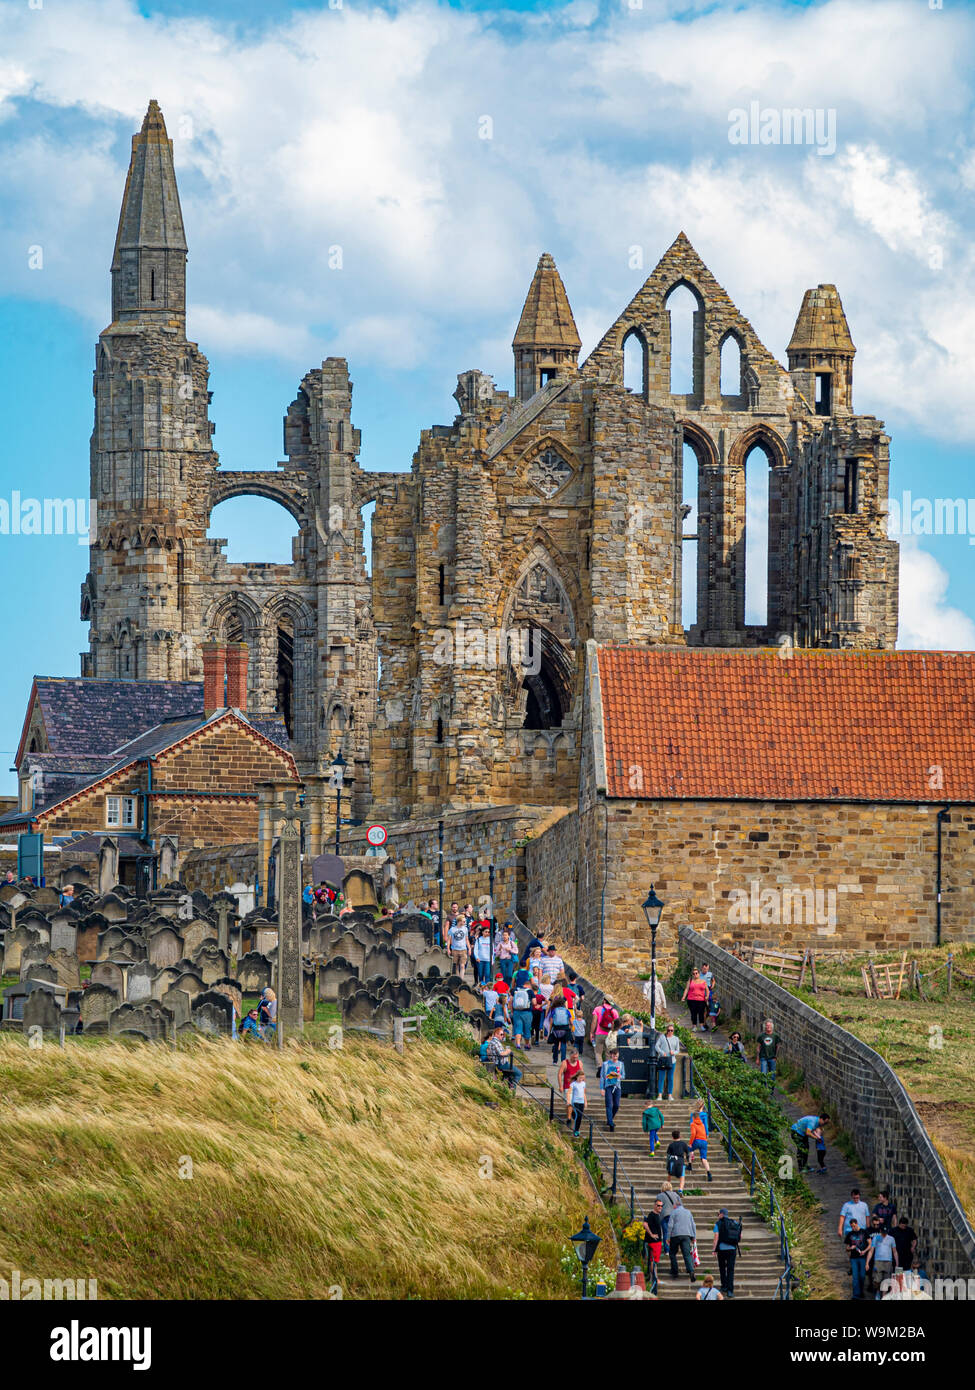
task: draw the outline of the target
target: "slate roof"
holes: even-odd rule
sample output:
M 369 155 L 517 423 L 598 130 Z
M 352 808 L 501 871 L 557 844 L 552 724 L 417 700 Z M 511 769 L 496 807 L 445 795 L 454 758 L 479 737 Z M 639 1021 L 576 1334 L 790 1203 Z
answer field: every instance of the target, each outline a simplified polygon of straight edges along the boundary
M 203 682 L 149 681 L 129 681 L 101 678 L 67 678 L 35 677 L 35 698 L 40 704 L 50 752 L 57 755 L 108 755 L 147 729 L 168 720 L 203 714 Z
M 608 796 L 631 799 L 827 800 L 931 803 L 975 802 L 975 652 L 854 652 L 801 650 L 784 659 L 778 650 L 669 650 L 604 646 L 597 649 Z

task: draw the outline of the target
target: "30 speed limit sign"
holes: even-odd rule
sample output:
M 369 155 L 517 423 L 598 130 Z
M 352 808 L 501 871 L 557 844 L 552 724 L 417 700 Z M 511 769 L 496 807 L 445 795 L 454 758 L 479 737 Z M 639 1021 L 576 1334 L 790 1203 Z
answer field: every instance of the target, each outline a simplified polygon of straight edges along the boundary
M 371 847 L 381 847 L 387 842 L 387 833 L 384 827 L 380 825 L 372 825 L 368 827 L 366 834 L 367 841 Z

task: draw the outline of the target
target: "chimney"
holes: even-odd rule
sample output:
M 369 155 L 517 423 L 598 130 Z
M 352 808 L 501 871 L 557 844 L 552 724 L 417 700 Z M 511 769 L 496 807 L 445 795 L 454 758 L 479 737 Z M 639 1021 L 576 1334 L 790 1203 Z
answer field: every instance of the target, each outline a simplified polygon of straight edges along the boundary
M 208 718 L 215 712 L 226 707 L 224 693 L 227 664 L 227 646 L 222 642 L 209 641 L 201 643 L 204 675 L 204 715 Z
M 226 700 L 227 707 L 239 709 L 246 712 L 248 701 L 248 645 L 244 642 L 232 642 L 227 644 L 226 653 L 226 669 L 227 673 Z

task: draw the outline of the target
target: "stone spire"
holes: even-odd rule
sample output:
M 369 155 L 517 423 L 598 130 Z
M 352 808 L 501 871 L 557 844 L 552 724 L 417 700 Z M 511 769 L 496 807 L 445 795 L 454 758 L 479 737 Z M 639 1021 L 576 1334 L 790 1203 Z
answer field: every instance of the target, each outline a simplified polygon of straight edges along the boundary
M 816 409 L 816 413 L 825 415 L 848 412 L 852 407 L 852 366 L 855 349 L 836 285 L 821 284 L 814 289 L 806 290 L 787 350 L 790 373 L 797 388 Z
M 139 134 L 132 137 L 132 149 L 112 263 L 113 321 L 150 315 L 185 323 L 185 263 L 187 249 L 173 160 L 173 149 L 158 102 L 151 100 Z
M 515 394 L 521 399 L 528 399 L 552 377 L 576 371 L 581 343 L 563 283 L 551 254 L 545 253 L 539 259 L 524 305 L 512 345 L 515 359 Z

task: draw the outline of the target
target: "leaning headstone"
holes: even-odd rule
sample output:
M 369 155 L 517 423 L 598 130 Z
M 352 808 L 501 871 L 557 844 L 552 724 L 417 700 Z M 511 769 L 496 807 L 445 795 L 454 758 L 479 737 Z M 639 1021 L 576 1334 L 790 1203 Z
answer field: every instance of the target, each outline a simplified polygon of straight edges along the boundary
M 40 1027 L 46 1032 L 57 1033 L 60 1027 L 61 1017 L 61 1009 L 53 992 L 45 989 L 35 989 L 27 998 L 24 1005 L 23 1018 L 24 1031 L 28 1032 L 33 1027 Z
M 110 1033 L 138 1032 L 153 1040 L 158 1040 L 167 1036 L 170 1021 L 168 1013 L 158 1001 L 146 999 L 136 1002 L 128 1002 L 115 1009 L 109 1020 Z
M 207 991 L 197 996 L 192 1002 L 191 1018 L 195 1026 L 205 1033 L 230 1035 L 233 1029 L 234 1004 L 228 996 L 214 991 Z
M 125 971 L 117 962 L 105 960 L 96 962 L 91 969 L 90 980 L 92 985 L 97 984 L 106 986 L 114 991 L 119 1001 L 123 1000 L 125 996 Z
M 23 952 L 39 945 L 41 941 L 40 935 L 36 932 L 22 926 L 18 925 L 7 929 L 4 939 L 4 970 L 7 975 L 20 975 L 21 961 Z
M 198 974 L 184 971 L 175 978 L 171 987 L 180 989 L 189 994 L 192 999 L 204 991 L 203 981 Z
M 54 968 L 58 984 L 70 989 L 80 988 L 80 963 L 77 956 L 63 949 L 58 949 L 51 952 L 47 962 Z
M 319 979 L 318 996 L 320 1000 L 331 1003 L 337 1002 L 339 995 L 339 988 L 345 980 L 353 980 L 358 982 L 358 969 L 343 957 L 335 957 L 327 963 L 319 966 Z
M 152 979 L 151 993 L 153 998 L 161 1001 L 163 996 L 172 986 L 182 973 L 175 968 L 167 966 L 157 970 Z
M 83 995 L 80 1010 L 84 1031 L 91 1032 L 93 1024 L 102 1023 L 106 1026 L 102 1031 L 107 1031 L 108 1021 L 111 1015 L 121 1001 L 121 996 L 107 985 L 98 983 L 90 983 Z
M 267 957 L 255 951 L 246 954 L 238 959 L 236 974 L 244 993 L 250 994 L 259 993 L 271 984 L 271 966 Z

